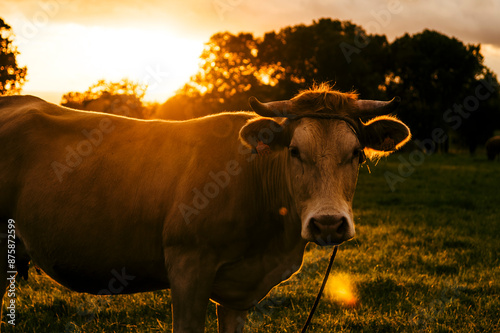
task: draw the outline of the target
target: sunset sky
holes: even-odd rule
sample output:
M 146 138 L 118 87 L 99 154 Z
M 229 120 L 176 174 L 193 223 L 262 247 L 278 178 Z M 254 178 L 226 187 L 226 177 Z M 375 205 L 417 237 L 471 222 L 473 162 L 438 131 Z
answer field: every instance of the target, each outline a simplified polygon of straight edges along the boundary
M 37 95 L 58 104 L 62 94 L 71 91 L 83 91 L 100 79 L 117 81 L 125 77 L 149 85 L 147 99 L 163 102 L 179 88 L 196 72 L 201 51 L 212 34 L 222 31 L 239 32 L 253 32 L 255 36 L 261 36 L 266 32 L 301 23 L 308 24 L 322 17 L 351 21 L 363 27 L 370 33 L 385 33 L 391 41 L 407 32 L 413 34 L 428 28 L 456 37 L 466 43 L 481 43 L 486 65 L 496 73 L 500 74 L 500 0 L 451 0 L 435 1 L 413 0 L 302 0 L 298 1 L 282 0 L 185 0 L 179 1 L 145 0 L 0 0 L 0 17 L 13 28 L 19 52 L 18 60 L 21 65 L 28 67 L 28 82 L 24 85 L 23 93 Z

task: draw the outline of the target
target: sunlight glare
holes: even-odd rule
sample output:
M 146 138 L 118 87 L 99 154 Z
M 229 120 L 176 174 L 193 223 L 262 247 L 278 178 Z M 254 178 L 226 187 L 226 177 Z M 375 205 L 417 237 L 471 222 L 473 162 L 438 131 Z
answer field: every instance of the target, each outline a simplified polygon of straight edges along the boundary
M 498 69 L 500 69 L 500 47 L 498 47 L 492 44 L 481 44 L 481 53 L 483 54 L 484 58 L 484 64 L 488 67 L 494 71 L 498 73 Z
M 148 86 L 145 99 L 164 101 L 173 94 L 197 72 L 204 41 L 194 39 L 172 31 L 165 26 L 158 29 L 88 26 L 69 23 L 67 24 L 55 24 L 48 27 L 46 33 L 39 35 L 35 43 L 23 45 L 21 60 L 30 64 L 30 78 L 25 90 L 46 90 L 49 77 L 51 90 L 63 93 L 70 91 L 83 91 L 101 79 L 115 82 L 125 78 Z M 42 58 L 54 59 L 54 67 L 43 66 Z M 65 44 L 63 49 L 54 49 L 45 45 Z
M 351 307 L 355 307 L 358 301 L 352 281 L 352 278 L 348 274 L 344 273 L 337 273 L 331 275 L 328 282 L 326 286 L 326 294 L 330 300 L 344 306 Z
M 153 30 L 96 28 L 93 41 L 94 48 L 106 51 L 100 53 L 101 61 L 107 63 L 107 68 L 102 68 L 103 71 L 114 69 L 109 75 L 116 77 L 127 77 L 144 84 L 148 85 L 146 97 L 153 98 L 162 94 L 166 97 L 172 93 L 173 87 L 179 88 L 183 83 L 188 81 L 189 77 L 195 74 L 198 68 L 199 58 L 203 48 L 203 43 L 178 36 L 165 30 L 151 31 Z M 94 63 L 99 63 L 98 58 Z
M 281 77 L 280 72 L 284 71 L 284 69 L 281 65 L 280 63 L 277 65 L 269 66 L 260 69 L 254 73 L 254 74 L 258 80 L 259 79 L 263 84 L 273 86 L 277 85 Z

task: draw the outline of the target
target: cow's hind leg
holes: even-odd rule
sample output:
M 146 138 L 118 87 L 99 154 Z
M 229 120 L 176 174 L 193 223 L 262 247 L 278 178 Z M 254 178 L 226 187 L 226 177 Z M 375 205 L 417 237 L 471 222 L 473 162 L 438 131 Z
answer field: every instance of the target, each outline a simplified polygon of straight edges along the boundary
M 218 331 L 218 333 L 239 333 L 243 332 L 245 321 L 247 315 L 247 311 L 241 311 L 230 309 L 219 304 L 217 304 Z

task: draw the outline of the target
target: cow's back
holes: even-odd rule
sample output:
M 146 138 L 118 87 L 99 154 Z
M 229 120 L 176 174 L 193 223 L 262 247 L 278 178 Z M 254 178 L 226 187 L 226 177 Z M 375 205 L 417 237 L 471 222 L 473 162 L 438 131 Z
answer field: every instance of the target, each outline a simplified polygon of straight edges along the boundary
M 26 173 L 40 162 L 51 158 L 55 159 L 57 155 L 53 144 L 58 141 L 62 142 L 74 133 L 74 127 L 70 124 L 86 122 L 85 118 L 92 119 L 92 114 L 69 110 L 46 102 L 39 98 L 32 96 L 5 96 L 0 98 L 0 153 L 2 157 L 0 161 L 0 183 L 3 190 L 0 194 L 0 215 L 12 217 L 16 207 L 15 199 L 19 190 L 26 181 Z
M 27 139 L 27 135 L 33 125 L 32 120 L 43 106 L 45 102 L 38 98 L 31 96 L 5 96 L 0 98 L 0 185 L 2 189 L 0 193 L 0 216 L 3 222 L 7 218 L 11 218 L 15 207 L 15 199 L 19 181 L 19 173 L 21 170 L 21 165 L 26 162 L 28 152 L 20 147 L 25 145 L 23 141 Z
M 166 238 L 177 238 L 185 242 L 189 235 L 199 232 L 187 225 L 180 211 L 179 204 L 193 201 L 193 189 L 205 185 L 209 179 L 209 173 L 224 170 L 229 160 L 242 157 L 238 152 L 238 130 L 251 115 L 209 117 L 205 119 L 183 122 L 145 121 L 105 114 L 73 110 L 54 105 L 34 97 L 22 96 L 0 98 L 0 182 L 3 190 L 0 196 L 0 217 L 16 219 L 16 233 L 35 263 L 59 282 L 75 290 L 97 293 L 104 288 L 116 272 L 126 268 L 126 274 L 134 277 L 134 282 L 122 292 L 131 292 L 167 288 L 163 248 Z

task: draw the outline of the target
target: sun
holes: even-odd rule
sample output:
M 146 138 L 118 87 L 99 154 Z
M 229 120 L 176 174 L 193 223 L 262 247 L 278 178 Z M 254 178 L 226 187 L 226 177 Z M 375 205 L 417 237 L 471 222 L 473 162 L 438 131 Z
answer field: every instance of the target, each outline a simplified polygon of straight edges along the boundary
M 37 36 L 36 43 L 21 45 L 22 61 L 30 65 L 30 76 L 24 90 L 39 91 L 49 89 L 63 93 L 71 91 L 84 91 L 91 85 L 102 79 L 109 81 L 118 81 L 125 78 L 148 86 L 145 99 L 163 102 L 171 96 L 198 71 L 199 57 L 203 51 L 204 41 L 194 39 L 172 31 L 166 27 L 146 28 L 90 26 L 69 23 L 50 26 L 45 33 Z M 64 45 L 64 48 L 54 48 L 50 45 Z M 48 67 L 46 59 L 52 59 Z
M 115 78 L 120 77 L 126 77 L 132 80 L 148 85 L 146 99 L 166 98 L 197 72 L 199 61 L 199 57 L 203 49 L 203 42 L 176 35 L 166 30 L 149 30 L 126 28 L 93 28 L 92 39 L 88 43 L 93 45 L 93 47 L 103 51 L 96 57 L 91 57 L 95 66 L 95 75 L 103 75 Z

